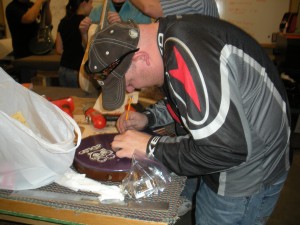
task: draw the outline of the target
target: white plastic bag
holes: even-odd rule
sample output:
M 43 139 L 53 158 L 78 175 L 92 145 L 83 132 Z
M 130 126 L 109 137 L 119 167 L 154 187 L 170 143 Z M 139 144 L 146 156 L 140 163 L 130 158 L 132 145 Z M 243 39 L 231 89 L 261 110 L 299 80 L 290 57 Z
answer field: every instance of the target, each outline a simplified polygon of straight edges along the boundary
M 27 89 L 16 82 L 0 67 L 0 189 L 18 190 L 33 189 L 49 184 L 64 174 L 72 164 L 75 152 L 81 141 L 81 132 L 76 122 L 67 114 L 46 99 Z M 11 116 L 17 114 L 21 114 L 27 123 L 23 123 Z M 77 134 L 77 143 L 74 144 L 75 135 L 74 130 Z

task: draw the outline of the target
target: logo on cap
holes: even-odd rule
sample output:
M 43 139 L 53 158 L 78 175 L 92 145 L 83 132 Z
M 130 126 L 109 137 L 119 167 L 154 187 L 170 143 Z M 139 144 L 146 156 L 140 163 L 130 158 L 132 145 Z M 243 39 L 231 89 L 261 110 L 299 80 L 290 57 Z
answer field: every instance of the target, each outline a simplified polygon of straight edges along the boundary
M 137 30 L 133 29 L 130 29 L 129 31 L 129 35 L 132 39 L 136 39 L 138 37 L 138 33 Z

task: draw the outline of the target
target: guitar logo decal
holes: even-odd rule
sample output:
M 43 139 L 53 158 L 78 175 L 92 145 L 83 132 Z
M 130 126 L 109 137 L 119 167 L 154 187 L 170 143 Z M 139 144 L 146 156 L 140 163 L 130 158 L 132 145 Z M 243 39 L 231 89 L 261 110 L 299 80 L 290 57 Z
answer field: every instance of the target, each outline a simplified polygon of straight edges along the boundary
M 100 163 L 103 163 L 109 160 L 111 160 L 115 158 L 115 156 L 114 151 L 103 148 L 101 144 L 98 144 L 93 146 L 82 150 L 77 153 L 80 155 L 86 154 L 89 158 L 92 161 L 96 161 Z

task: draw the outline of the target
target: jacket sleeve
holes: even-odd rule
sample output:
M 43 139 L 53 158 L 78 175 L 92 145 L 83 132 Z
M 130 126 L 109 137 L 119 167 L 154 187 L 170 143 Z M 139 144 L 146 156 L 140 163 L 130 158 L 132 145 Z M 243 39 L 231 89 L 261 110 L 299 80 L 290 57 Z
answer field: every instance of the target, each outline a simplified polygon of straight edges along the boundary
M 166 106 L 163 100 L 159 100 L 156 104 L 150 105 L 152 106 L 147 107 L 144 113 L 147 115 L 149 122 L 148 126 L 149 128 L 154 129 L 158 127 L 160 127 L 168 125 L 174 122 L 168 111 Z

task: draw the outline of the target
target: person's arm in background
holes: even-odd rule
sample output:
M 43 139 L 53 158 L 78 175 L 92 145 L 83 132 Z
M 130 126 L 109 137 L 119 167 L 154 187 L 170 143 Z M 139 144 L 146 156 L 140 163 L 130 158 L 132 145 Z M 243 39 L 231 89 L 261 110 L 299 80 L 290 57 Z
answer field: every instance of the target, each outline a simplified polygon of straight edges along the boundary
M 50 1 L 52 0 L 47 0 L 45 4 L 45 14 L 46 12 L 45 23 L 47 25 L 51 25 L 52 23 L 52 14 L 50 8 Z
M 60 54 L 60 56 L 63 52 L 63 44 L 61 36 L 59 32 L 57 32 L 56 40 L 55 43 L 55 47 L 57 54 Z
M 121 22 L 121 18 L 118 12 L 109 11 L 107 17 L 108 23 L 111 24 L 115 23 L 116 22 Z
M 89 29 L 92 24 L 99 24 L 99 22 L 102 10 L 102 4 L 100 5 L 99 3 L 99 5 L 93 8 L 90 13 L 89 16 L 86 17 L 82 20 L 81 21 L 79 25 L 79 29 L 82 37 L 82 44 L 85 49 L 90 39 L 89 34 Z
M 153 18 L 158 18 L 163 16 L 163 13 L 162 8 L 160 2 L 160 0 L 130 0 L 132 4 L 145 14 Z
M 50 23 L 51 23 L 52 19 L 52 18 L 50 10 L 49 4 L 50 4 L 50 0 L 36 0 L 36 1 L 32 7 L 23 15 L 21 22 L 25 24 L 29 24 L 34 22 L 37 18 L 40 12 L 41 7 L 44 2 L 49 2 L 45 4 L 49 5 L 47 7 L 45 8 L 49 8 L 46 10 L 47 16 L 46 23 L 47 25 L 49 21 L 47 20 L 51 20 Z M 48 14 L 50 14 L 50 18 L 49 19 Z
M 79 29 L 82 37 L 82 44 L 85 48 L 87 46 L 88 40 L 88 32 L 89 28 L 92 23 L 92 21 L 89 17 L 85 17 L 80 23 L 79 25 Z

